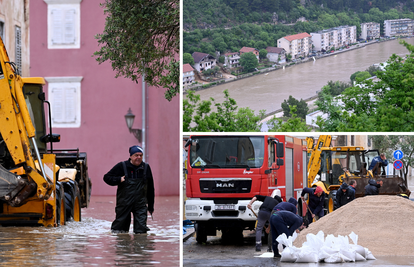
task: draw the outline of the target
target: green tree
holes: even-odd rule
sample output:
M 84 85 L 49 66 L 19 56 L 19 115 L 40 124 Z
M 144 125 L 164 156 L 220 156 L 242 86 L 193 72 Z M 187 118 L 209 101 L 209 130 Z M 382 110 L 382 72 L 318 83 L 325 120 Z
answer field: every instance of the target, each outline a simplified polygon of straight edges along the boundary
M 224 90 L 224 101 L 221 103 L 216 103 L 214 99 L 200 101 L 200 95 L 196 95 L 191 89 L 183 101 L 183 131 L 186 132 L 260 132 L 261 127 L 262 125 L 260 121 L 264 115 L 264 110 L 260 110 L 259 114 L 255 115 L 254 111 L 249 108 L 238 108 L 236 101 L 229 96 L 228 90 Z M 214 104 L 215 110 L 212 109 L 212 104 Z
M 180 74 L 179 67 L 179 62 L 176 58 L 179 53 L 179 31 L 180 27 L 179 4 L 179 0 L 163 0 L 155 1 L 135 0 L 131 1 L 113 0 L 105 0 L 103 4 L 106 20 L 104 32 L 95 36 L 100 46 L 100 50 L 95 52 L 96 59 L 100 64 L 106 61 L 110 61 L 113 69 L 116 71 L 116 77 L 123 76 L 137 82 L 140 77 L 144 76 L 147 83 L 151 85 L 163 87 L 167 89 L 164 97 L 170 101 L 173 97 L 179 93 L 179 88 L 180 84 L 179 79 Z
M 268 127 L 268 131 L 271 132 L 309 132 L 313 129 L 309 126 L 307 126 L 305 120 L 298 118 L 296 113 L 298 108 L 294 105 L 289 107 L 290 111 L 290 118 L 285 121 L 284 121 L 280 118 L 273 117 L 266 123 Z
M 268 53 L 266 49 L 261 49 L 259 52 L 259 58 L 262 59 L 266 59 L 267 55 L 267 53 Z
M 287 117 L 291 117 L 291 112 L 290 108 L 295 105 L 296 109 L 295 115 L 300 118 L 305 119 L 309 109 L 307 104 L 306 101 L 305 101 L 301 99 L 300 101 L 296 99 L 290 95 L 287 101 L 286 98 L 281 105 L 281 106 L 283 110 L 283 116 Z
M 194 60 L 191 54 L 187 53 L 183 53 L 183 64 L 187 64 L 187 63 L 191 65 L 194 65 Z
M 371 138 L 373 143 L 374 148 L 379 149 L 380 153 L 384 153 L 389 163 L 393 163 L 393 152 L 398 149 L 404 153 L 404 157 L 400 160 L 403 162 L 403 178 L 407 187 L 407 182 L 409 167 L 414 167 L 414 135 L 371 135 L 368 137 Z
M 220 63 L 224 64 L 225 62 L 225 57 L 224 56 L 220 56 L 219 59 L 219 63 Z
M 240 57 L 240 64 L 245 70 L 249 72 L 254 71 L 254 70 L 258 65 L 258 61 L 256 57 L 252 52 L 247 52 L 249 53 L 243 53 Z

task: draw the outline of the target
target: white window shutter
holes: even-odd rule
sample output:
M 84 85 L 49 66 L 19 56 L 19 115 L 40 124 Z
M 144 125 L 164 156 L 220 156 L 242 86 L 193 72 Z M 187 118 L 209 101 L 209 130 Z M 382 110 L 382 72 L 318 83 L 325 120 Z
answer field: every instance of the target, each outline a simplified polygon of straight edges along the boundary
M 76 10 L 74 9 L 69 9 L 65 11 L 64 32 L 65 36 L 64 37 L 65 44 L 74 44 L 75 42 L 75 20 Z
M 63 90 L 64 89 L 55 87 L 53 88 L 52 89 L 52 121 L 55 123 L 61 123 L 65 122 L 64 117 L 63 108 L 64 110 L 64 95 Z
M 53 28 L 52 33 L 52 37 L 51 39 L 53 44 L 61 44 L 62 42 L 62 31 L 63 33 L 62 24 L 62 10 L 60 9 L 54 9 L 51 11 L 52 21 L 53 22 L 52 24 Z
M 65 91 L 65 119 L 66 123 L 75 123 L 76 121 L 76 92 L 77 94 L 76 88 L 66 88 Z

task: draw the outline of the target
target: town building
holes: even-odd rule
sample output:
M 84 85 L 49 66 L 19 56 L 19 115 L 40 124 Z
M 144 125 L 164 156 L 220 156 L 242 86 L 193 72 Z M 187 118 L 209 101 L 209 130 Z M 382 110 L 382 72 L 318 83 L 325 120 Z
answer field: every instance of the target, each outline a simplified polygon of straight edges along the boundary
M 229 52 L 224 54 L 225 60 L 225 64 L 229 69 L 240 67 L 240 57 L 238 52 Z
M 10 61 L 15 63 L 19 71 L 22 76 L 28 76 L 29 74 L 30 63 L 29 52 L 29 1 L 13 0 L 6 1 L 0 1 L 0 36 L 7 50 Z
M 277 44 L 279 48 L 283 48 L 286 52 L 286 54 L 290 54 L 292 57 L 292 59 L 296 59 L 300 57 L 305 57 L 311 52 L 312 48 L 312 42 L 311 37 L 312 36 L 307 33 L 301 33 L 297 34 L 283 37 L 277 40 Z
M 196 52 L 195 51 L 192 55 L 192 56 L 194 60 L 194 65 L 195 69 L 199 72 L 201 72 L 208 69 L 214 68 L 216 65 L 216 58 L 206 53 Z
M 78 148 L 88 156 L 88 172 L 92 182 L 92 195 L 115 195 L 117 187 L 105 184 L 102 177 L 116 164 L 129 158 L 129 146 L 140 145 L 144 150 L 144 161 L 150 164 L 154 180 L 155 192 L 156 196 L 169 195 L 178 195 L 180 191 L 180 176 L 181 170 L 178 145 L 180 131 L 179 126 L 180 112 L 179 96 L 174 97 L 171 101 L 165 99 L 164 94 L 166 89 L 150 86 L 141 79 L 136 82 L 121 76 L 117 78 L 110 61 L 99 64 L 93 54 L 101 49 L 95 37 L 104 31 L 106 18 L 105 9 L 101 6 L 102 0 L 45 0 L 41 1 L 30 1 L 30 76 L 45 77 L 46 83 L 44 87 L 52 108 L 52 118 L 53 132 L 61 135 L 61 142 L 52 144 L 54 149 Z M 126 124 L 125 116 L 130 108 L 135 117 L 131 133 Z M 171 156 L 166 160 L 167 155 Z
M 285 63 L 286 61 L 285 49 L 277 47 L 267 47 L 266 49 L 267 53 L 267 57 L 269 61 L 277 63 Z
M 366 23 L 361 23 L 361 31 L 360 38 L 364 40 L 372 40 L 380 38 L 380 23 L 370 22 Z
M 194 70 L 191 65 L 187 63 L 188 64 L 183 64 L 183 86 L 186 87 L 190 85 L 195 81 L 195 77 Z
M 255 54 L 256 57 L 259 61 L 259 50 L 255 48 L 248 47 L 244 47 L 240 49 L 239 52 L 240 56 L 245 53 L 253 52 L 251 53 Z
M 414 20 L 410 19 L 397 19 L 393 20 L 385 20 L 384 23 L 384 35 L 385 37 L 406 36 L 412 36 L 414 33 Z
M 341 47 L 349 45 L 356 42 L 356 26 L 342 26 L 320 31 L 315 33 L 311 33 L 312 38 L 313 50 L 319 51 L 323 51 L 323 50 L 327 51 L 331 49 L 337 49 Z

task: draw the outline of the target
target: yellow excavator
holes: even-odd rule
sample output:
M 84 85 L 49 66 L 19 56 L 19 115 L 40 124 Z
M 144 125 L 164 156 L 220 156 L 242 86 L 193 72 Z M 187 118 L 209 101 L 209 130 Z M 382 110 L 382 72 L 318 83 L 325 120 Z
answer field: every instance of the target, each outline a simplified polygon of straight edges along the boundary
M 316 142 L 313 137 L 307 137 L 307 151 L 310 156 L 308 166 L 308 172 L 307 187 L 313 187 L 320 186 L 328 196 L 325 200 L 325 214 L 332 212 L 336 207 L 336 193 L 340 186 L 344 182 L 348 183 L 352 180 L 356 180 L 357 184 L 355 197 L 359 197 L 364 196 L 364 189 L 370 179 L 381 179 L 383 184 L 380 190 L 380 194 L 391 195 L 405 194 L 409 197 L 410 191 L 407 187 L 407 183 L 400 177 L 396 175 L 385 175 L 385 170 L 383 166 L 381 175 L 375 175 L 372 173 L 377 173 L 375 169 L 381 169 L 378 163 L 372 170 L 367 170 L 373 158 L 380 155 L 378 150 L 366 150 L 360 146 L 331 146 L 332 136 L 328 135 L 321 135 Z
M 81 208 L 88 206 L 90 197 L 91 183 L 87 170 L 87 160 L 86 153 L 81 152 L 77 149 L 61 150 L 53 150 L 53 142 L 60 142 L 60 135 L 52 133 L 50 106 L 43 91 L 44 79 L 39 77 L 25 78 L 21 77 L 15 64 L 10 61 L 4 45 L 0 37 L 0 225 L 5 226 L 14 225 L 33 225 L 54 226 L 63 225 L 69 220 L 81 221 Z M 50 117 L 46 120 L 46 111 Z M 45 127 L 49 121 L 49 128 Z M 45 106 L 50 108 L 45 111 Z

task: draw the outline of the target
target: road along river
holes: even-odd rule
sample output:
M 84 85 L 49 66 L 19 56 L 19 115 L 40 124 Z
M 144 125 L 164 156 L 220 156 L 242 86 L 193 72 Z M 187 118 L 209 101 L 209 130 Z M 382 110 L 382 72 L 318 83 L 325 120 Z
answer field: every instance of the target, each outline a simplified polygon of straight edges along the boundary
M 211 96 L 217 102 L 223 102 L 224 98 L 223 91 L 228 89 L 231 98 L 235 99 L 239 108 L 246 107 L 253 109 L 257 114 L 259 110 L 266 110 L 266 114 L 281 108 L 281 103 L 291 95 L 298 100 L 308 98 L 316 95 L 318 91 L 330 81 L 339 81 L 350 82 L 350 76 L 357 71 L 364 71 L 373 64 L 384 62 L 388 60 L 393 53 L 401 56 L 408 54 L 408 50 L 396 40 L 392 40 L 368 45 L 362 48 L 352 50 L 327 57 L 321 58 L 304 63 L 270 72 L 266 75 L 263 74 L 254 76 L 196 92 L 201 98 L 201 100 L 209 100 Z M 403 39 L 411 44 L 414 44 L 414 38 Z

